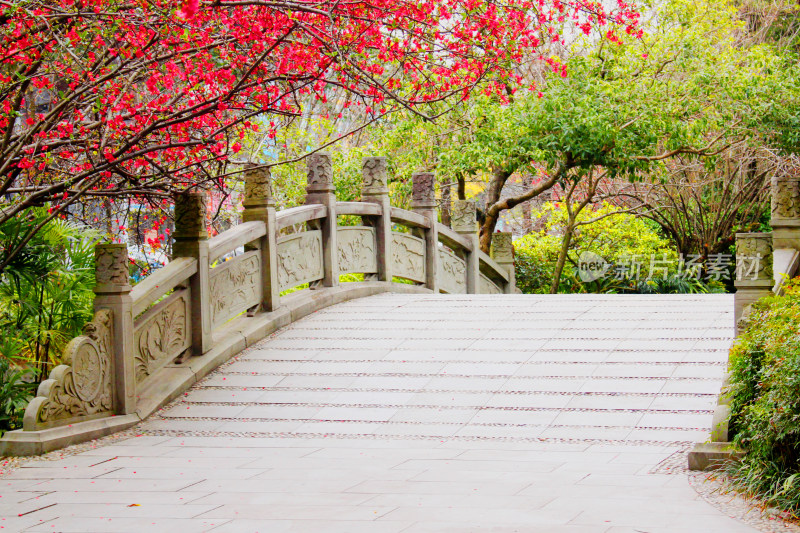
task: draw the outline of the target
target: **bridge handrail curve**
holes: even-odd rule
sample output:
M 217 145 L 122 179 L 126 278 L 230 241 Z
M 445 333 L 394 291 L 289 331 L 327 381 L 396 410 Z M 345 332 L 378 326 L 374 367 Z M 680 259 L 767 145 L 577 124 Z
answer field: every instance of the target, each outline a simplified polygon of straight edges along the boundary
M 278 212 L 276 216 L 277 230 L 279 230 L 298 224 L 325 218 L 328 214 L 328 210 L 325 205 L 315 204 L 310 204 L 291 208 Z
M 390 214 L 391 221 L 402 225 L 414 228 L 429 229 L 431 225 L 430 221 L 425 217 L 417 213 L 397 207 L 391 207 Z
M 220 234 L 208 240 L 208 260 L 211 265 L 218 259 L 242 246 L 262 237 L 268 232 L 266 226 L 263 222 L 255 221 L 245 222 Z
M 186 257 L 174 259 L 142 280 L 131 290 L 132 308 L 133 317 L 137 317 L 155 302 L 179 285 L 185 282 L 197 272 L 197 260 Z
M 382 213 L 380 205 L 374 203 L 364 202 L 336 202 L 336 211 L 337 215 L 373 216 L 378 216 Z
M 202 191 L 176 195 L 171 262 L 130 287 L 127 244 L 97 244 L 96 248 L 95 314 L 82 335 L 72 340 L 65 349 L 63 363 L 53 370 L 25 411 L 23 429 L 6 433 L 0 441 L 0 454 L 28 455 L 37 454 L 127 428 L 145 418 L 229 358 L 279 328 L 321 308 L 350 299 L 385 292 L 498 293 L 515 291 L 511 239 L 503 240 L 505 262 L 489 258 L 478 249 L 474 203 L 458 204 L 459 223 L 451 228 L 438 221 L 432 174 L 414 175 L 412 210 L 390 206 L 385 163 L 380 157 L 365 160 L 361 202 L 337 202 L 328 154 L 315 154 L 310 157 L 306 204 L 277 212 L 272 198 L 269 174 L 262 170 L 245 170 L 244 222 L 210 239 L 206 228 L 207 201 Z M 339 226 L 338 215 L 362 216 L 358 226 Z M 342 282 L 340 273 L 363 275 L 364 282 Z M 216 265 L 218 260 L 244 246 L 246 251 Z M 285 236 L 281 230 L 300 225 L 303 230 Z M 409 233 L 396 231 L 394 224 L 407 228 Z

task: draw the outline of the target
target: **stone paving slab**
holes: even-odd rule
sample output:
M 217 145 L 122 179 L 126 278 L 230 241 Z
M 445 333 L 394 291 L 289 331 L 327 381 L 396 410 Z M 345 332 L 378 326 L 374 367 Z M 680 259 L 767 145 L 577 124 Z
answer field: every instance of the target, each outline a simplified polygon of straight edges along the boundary
M 380 295 L 331 307 L 288 326 L 223 366 L 181 398 L 130 432 L 133 437 L 56 461 L 31 461 L 0 481 L 0 530 L 16 531 L 347 532 L 506 532 L 583 533 L 755 531 L 706 503 L 689 484 L 683 467 L 689 446 L 707 438 L 733 332 L 731 295 L 640 295 L 474 296 Z

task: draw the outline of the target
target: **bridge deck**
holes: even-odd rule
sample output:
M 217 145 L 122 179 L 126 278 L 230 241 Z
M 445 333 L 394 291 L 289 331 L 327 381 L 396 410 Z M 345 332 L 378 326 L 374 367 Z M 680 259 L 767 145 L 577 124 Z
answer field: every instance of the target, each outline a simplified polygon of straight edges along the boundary
M 537 531 L 548 532 L 703 531 L 707 533 L 753 531 L 705 503 L 689 485 L 684 471 L 685 453 L 693 442 L 706 440 L 732 334 L 732 297 L 728 295 L 642 296 L 459 296 L 382 295 L 331 307 L 289 326 L 226 364 L 183 397 L 131 432 L 132 437 L 56 461 L 32 461 L 0 481 L 0 527 L 38 531 L 309 531 L 318 532 Z

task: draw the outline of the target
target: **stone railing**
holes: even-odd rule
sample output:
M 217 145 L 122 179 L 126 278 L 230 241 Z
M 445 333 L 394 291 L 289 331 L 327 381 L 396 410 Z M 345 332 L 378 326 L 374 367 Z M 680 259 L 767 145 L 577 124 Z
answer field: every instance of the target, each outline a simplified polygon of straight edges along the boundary
M 773 294 L 782 294 L 785 281 L 797 275 L 800 264 L 800 177 L 772 177 L 771 188 L 771 233 L 737 233 L 736 238 L 736 252 L 737 258 L 735 288 L 735 326 L 737 333 L 746 327 L 752 304 L 761 298 Z M 696 445 L 689 455 L 689 468 L 695 470 L 714 469 L 740 452 L 733 449 L 729 441 L 730 398 L 728 394 L 729 378 L 727 373 L 714 414 L 710 442 Z
M 0 441 L 0 455 L 34 455 L 128 428 L 151 414 L 235 354 L 279 328 L 323 307 L 351 299 L 384 292 L 501 293 L 515 292 L 511 234 L 495 234 L 491 257 L 478 250 L 475 203 L 456 200 L 450 213 L 452 229 L 437 221 L 433 173 L 414 174 L 412 211 L 390 207 L 385 158 L 366 158 L 363 167 L 362 202 L 337 202 L 334 189 L 330 154 L 309 156 L 306 205 L 276 213 L 269 174 L 263 169 L 246 170 L 243 223 L 213 238 L 207 238 L 204 194 L 192 193 L 176 196 L 172 261 L 131 288 L 129 281 L 127 247 L 122 244 L 101 244 L 96 247 L 95 315 L 81 336 L 68 343 L 61 365 L 53 369 L 25 411 L 23 429 L 6 433 Z M 342 215 L 361 217 L 358 226 L 339 226 L 338 217 Z M 364 282 L 340 283 L 340 274 L 363 274 Z M 307 284 L 309 288 L 281 296 L 284 292 Z

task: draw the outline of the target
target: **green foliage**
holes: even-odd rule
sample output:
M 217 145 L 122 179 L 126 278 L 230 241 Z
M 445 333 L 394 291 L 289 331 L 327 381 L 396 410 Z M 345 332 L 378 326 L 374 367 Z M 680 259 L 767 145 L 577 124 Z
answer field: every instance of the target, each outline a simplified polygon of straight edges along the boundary
M 800 418 L 800 337 L 797 333 L 800 322 L 800 292 L 797 280 L 788 285 L 786 296 L 765 298 L 755 304 L 746 330 L 738 338 L 731 351 L 731 370 L 730 387 L 731 411 L 730 428 L 735 434 L 733 442 L 745 450 L 745 455 L 741 462 L 729 466 L 734 484 L 746 492 L 763 498 L 767 503 L 795 513 L 800 511 Z
M 32 380 L 32 372 L 13 367 L 9 359 L 0 358 L 0 436 L 6 431 L 20 427 L 25 408 L 34 395 L 36 385 Z
M 574 44 L 563 61 L 568 76 L 547 75 L 535 91 L 519 91 L 506 102 L 494 97 L 475 97 L 433 123 L 416 117 L 390 118 L 382 141 L 393 157 L 398 156 L 404 175 L 420 168 L 435 168 L 445 182 L 460 176 L 479 181 L 495 171 L 526 173 L 538 177 L 563 174 L 568 179 L 579 180 L 591 169 L 602 168 L 608 175 L 640 180 L 663 169 L 663 159 L 670 154 L 711 154 L 740 139 L 762 144 L 766 136 L 785 146 L 798 142 L 800 67 L 789 67 L 794 59 L 779 54 L 769 45 L 747 45 L 744 41 L 745 30 L 735 3 L 727 0 L 671 0 L 652 6 L 653 15 L 642 21 L 643 38 L 626 38 L 620 45 L 591 36 Z
M 643 263 L 642 270 L 646 278 L 650 258 L 655 257 L 678 267 L 678 256 L 667 239 L 660 236 L 650 222 L 626 213 L 619 213 L 616 207 L 606 204 L 594 209 L 588 206 L 578 215 L 577 222 L 583 222 L 598 219 L 577 229 L 569 248 L 565 270 L 560 281 L 559 292 L 635 292 L 636 288 L 628 282 L 618 282 L 608 277 L 585 285 L 578 277 L 576 268 L 579 256 L 585 252 L 593 252 L 612 264 L 619 264 L 636 257 Z M 517 285 L 523 293 L 547 293 L 550 289 L 568 215 L 565 205 L 548 203 L 532 214 L 532 218 L 544 221 L 542 229 L 515 241 Z
M 91 319 L 94 281 L 94 245 L 100 236 L 94 231 L 78 224 L 56 219 L 47 223 L 11 262 L 0 278 L 0 357 L 24 359 L 45 376 L 49 367 L 60 362 L 59 358 L 64 345 L 73 337 L 79 335 L 84 324 Z M 28 210 L 25 216 L 12 219 L 0 226 L 0 254 L 13 248 L 32 225 L 39 224 L 47 215 L 43 209 Z
M 307 168 L 304 156 L 314 150 L 338 139 L 341 133 L 341 124 L 334 120 L 320 116 L 316 116 L 292 122 L 278 129 L 277 135 L 272 139 L 252 136 L 247 140 L 251 159 L 286 163 L 272 167 L 273 191 L 278 209 L 285 209 L 304 204 L 307 181 Z M 360 199 L 362 178 L 361 173 L 362 157 L 377 156 L 376 149 L 368 139 L 351 139 L 340 140 L 326 149 L 333 156 L 333 175 L 338 201 L 354 201 Z

